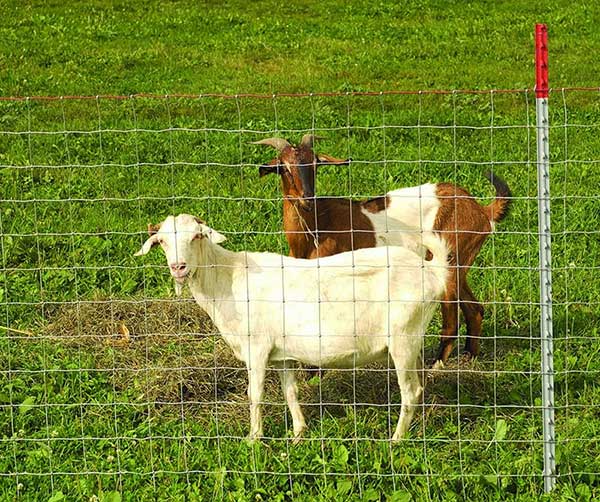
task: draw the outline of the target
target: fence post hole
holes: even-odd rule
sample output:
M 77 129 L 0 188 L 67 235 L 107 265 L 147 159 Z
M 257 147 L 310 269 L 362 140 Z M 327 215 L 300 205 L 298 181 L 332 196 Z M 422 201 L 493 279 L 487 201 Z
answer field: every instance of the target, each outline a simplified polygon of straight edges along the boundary
M 552 312 L 551 238 L 549 151 L 548 84 L 548 59 L 547 28 L 546 24 L 536 24 L 535 34 L 536 52 L 536 89 L 537 185 L 538 210 L 540 292 L 540 326 L 541 348 L 544 462 L 543 476 L 544 480 L 544 492 L 550 492 L 556 484 L 554 397 L 553 339 Z

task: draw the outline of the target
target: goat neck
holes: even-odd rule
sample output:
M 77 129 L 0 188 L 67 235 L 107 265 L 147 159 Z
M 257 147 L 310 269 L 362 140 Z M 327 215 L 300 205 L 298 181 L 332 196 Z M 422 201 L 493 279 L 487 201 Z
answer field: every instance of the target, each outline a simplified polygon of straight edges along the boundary
M 214 305 L 215 300 L 224 299 L 232 296 L 232 286 L 234 266 L 239 262 L 238 254 L 225 249 L 219 245 L 208 242 L 204 242 L 199 251 L 200 255 L 198 268 L 189 281 L 189 288 L 197 302 L 210 314 Z
M 317 220 L 316 215 L 318 208 L 317 199 L 311 209 L 307 211 L 302 208 L 296 199 L 285 198 L 283 204 L 283 216 L 286 238 L 290 247 L 291 255 L 298 258 L 308 258 L 312 251 L 318 247 L 317 226 Z

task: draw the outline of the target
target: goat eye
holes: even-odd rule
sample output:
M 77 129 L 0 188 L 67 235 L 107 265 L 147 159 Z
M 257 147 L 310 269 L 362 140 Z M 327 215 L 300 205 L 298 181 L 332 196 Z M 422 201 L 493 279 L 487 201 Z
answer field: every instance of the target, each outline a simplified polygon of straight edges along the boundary
M 192 241 L 200 239 L 204 238 L 202 237 L 204 236 L 200 233 L 197 233 L 192 237 Z

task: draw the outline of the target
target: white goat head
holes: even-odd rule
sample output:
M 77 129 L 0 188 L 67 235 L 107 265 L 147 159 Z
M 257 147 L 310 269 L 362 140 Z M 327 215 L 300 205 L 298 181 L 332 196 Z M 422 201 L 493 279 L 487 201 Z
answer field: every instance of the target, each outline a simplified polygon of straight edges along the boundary
M 142 247 L 134 256 L 141 256 L 147 254 L 154 245 L 160 245 L 165 253 L 171 274 L 175 281 L 176 294 L 181 294 L 182 287 L 186 280 L 192 277 L 200 265 L 201 247 L 208 241 L 214 244 L 222 243 L 226 238 L 221 234 L 207 226 L 201 219 L 187 214 L 181 214 L 176 217 L 169 216 L 159 225 L 148 224 L 148 232 L 150 236 L 144 243 Z

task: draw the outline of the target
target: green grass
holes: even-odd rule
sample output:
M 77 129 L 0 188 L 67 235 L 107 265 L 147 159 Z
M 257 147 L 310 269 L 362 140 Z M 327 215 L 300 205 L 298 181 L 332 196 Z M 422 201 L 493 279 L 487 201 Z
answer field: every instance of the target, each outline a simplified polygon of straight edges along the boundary
M 542 497 L 542 447 L 539 333 L 534 104 L 532 92 L 514 94 L 251 99 L 151 99 L 0 102 L 0 324 L 34 334 L 0 331 L 0 479 L 1 500 L 210 500 L 360 500 L 530 500 Z M 386 371 L 336 372 L 305 375 L 300 391 L 310 423 L 306 441 L 295 447 L 288 442 L 289 421 L 276 381 L 269 384 L 265 442 L 251 447 L 242 440 L 248 430 L 243 371 L 209 328 L 194 325 L 186 310 L 153 325 L 152 309 L 138 302 L 170 299 L 173 294 L 160 252 L 139 260 L 132 256 L 143 240 L 146 224 L 183 211 L 197 214 L 228 236 L 227 248 L 288 252 L 281 230 L 281 196 L 276 178 L 258 179 L 257 166 L 271 158 L 271 152 L 248 143 L 267 134 L 297 139 L 310 130 L 326 137 L 318 150 L 355 159 L 351 167 L 320 169 L 317 193 L 368 197 L 396 187 L 443 180 L 456 181 L 487 203 L 494 192 L 481 174 L 490 167 L 507 180 L 515 195 L 512 213 L 485 245 L 470 275 L 475 295 L 487 303 L 482 356 L 471 364 L 453 360 L 449 371 L 428 383 L 425 404 L 406 442 L 392 447 L 387 440 L 399 411 L 399 390 Z M 4 3 L 0 29 L 0 95 L 93 95 L 145 93 L 265 93 L 400 89 L 491 89 L 532 87 L 533 24 L 549 23 L 552 87 L 597 85 L 594 58 L 600 48 L 597 10 L 576 3 L 476 2 L 453 7 L 443 2 L 380 4 L 307 1 L 215 4 L 118 2 L 65 5 L 61 3 Z M 597 125 L 600 121 L 600 97 L 594 93 L 555 91 L 551 98 L 551 135 L 557 450 L 560 477 L 554 499 L 589 500 L 599 497 L 598 348 L 598 224 L 600 217 Z M 426 358 L 434 357 L 440 320 L 438 314 L 428 332 Z M 113 336 L 121 320 L 132 330 L 133 342 L 118 346 Z
M 126 94 L 134 93 L 273 92 L 366 89 L 524 88 L 532 86 L 533 27 L 536 22 L 546 22 L 550 28 L 551 86 L 597 85 L 595 56 L 600 40 L 596 27 L 600 15 L 594 7 L 564 0 L 538 3 L 520 1 L 451 3 L 439 0 L 424 2 L 323 2 L 307 0 L 300 2 L 267 1 L 250 3 L 238 0 L 224 2 L 204 2 L 201 8 L 192 2 L 96 2 L 66 6 L 60 2 L 3 2 L 7 14 L 0 22 L 3 43 L 1 95 Z

